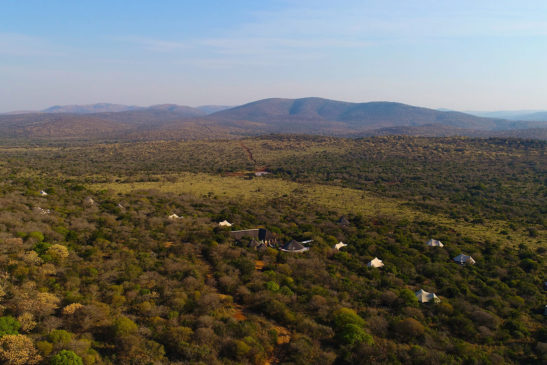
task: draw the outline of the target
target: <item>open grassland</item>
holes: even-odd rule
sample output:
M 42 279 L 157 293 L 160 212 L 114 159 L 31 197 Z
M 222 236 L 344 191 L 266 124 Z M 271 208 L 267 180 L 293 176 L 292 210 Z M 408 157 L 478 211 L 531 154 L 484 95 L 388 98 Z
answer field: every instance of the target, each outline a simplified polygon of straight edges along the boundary
M 226 200 L 233 200 L 247 203 L 258 202 L 262 204 L 280 198 L 291 198 L 304 203 L 311 207 L 318 205 L 336 211 L 340 214 L 358 214 L 369 218 L 384 216 L 411 221 L 424 221 L 450 228 L 462 235 L 472 238 L 480 242 L 488 241 L 514 245 L 525 243 L 534 245 L 546 241 L 546 232 L 542 229 L 535 239 L 531 239 L 525 230 L 512 230 L 510 234 L 506 233 L 509 222 L 498 220 L 490 220 L 484 221 L 479 224 L 466 222 L 462 219 L 455 219 L 441 213 L 432 214 L 409 207 L 404 200 L 382 197 L 376 194 L 361 190 L 328 185 L 297 183 L 274 178 L 246 178 L 231 176 L 223 176 L 200 173 L 183 173 L 175 176 L 171 175 L 164 177 L 156 176 L 157 181 L 122 183 L 100 183 L 90 184 L 89 188 L 93 190 L 111 190 L 117 193 L 125 194 L 141 190 L 157 190 L 163 192 L 179 194 L 192 194 L 198 197 Z

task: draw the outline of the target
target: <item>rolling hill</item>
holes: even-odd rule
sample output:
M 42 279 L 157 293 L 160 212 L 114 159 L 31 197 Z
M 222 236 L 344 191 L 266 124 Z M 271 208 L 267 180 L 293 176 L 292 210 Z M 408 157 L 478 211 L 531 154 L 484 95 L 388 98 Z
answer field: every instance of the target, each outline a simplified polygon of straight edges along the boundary
M 197 108 L 172 104 L 165 104 L 128 110 L 90 113 L 85 111 L 98 110 L 100 106 L 81 108 L 63 107 L 59 113 L 48 112 L 0 115 L 0 138 L 58 139 L 70 138 L 93 139 L 126 139 L 130 140 L 228 138 L 276 133 L 309 134 L 340 136 L 356 136 L 393 134 L 431 136 L 444 136 L 459 135 L 485 137 L 492 136 L 506 136 L 543 139 L 547 133 L 547 122 L 512 121 L 503 119 L 479 117 L 460 112 L 436 110 L 391 102 L 352 103 L 318 98 L 288 99 L 275 98 L 261 100 L 233 108 L 209 106 Z M 104 110 L 121 107 L 105 103 Z M 78 113 L 67 113 L 75 109 Z
M 210 117 L 221 122 L 243 120 L 263 123 L 267 128 L 280 129 L 288 129 L 296 127 L 300 129 L 310 129 L 316 132 L 344 129 L 355 132 L 394 127 L 413 127 L 427 125 L 440 125 L 448 127 L 478 130 L 490 130 L 513 129 L 518 126 L 527 127 L 528 125 L 501 119 L 483 118 L 460 112 L 442 111 L 391 102 L 350 103 L 319 98 L 285 99 L 276 98 L 261 100 L 212 114 Z

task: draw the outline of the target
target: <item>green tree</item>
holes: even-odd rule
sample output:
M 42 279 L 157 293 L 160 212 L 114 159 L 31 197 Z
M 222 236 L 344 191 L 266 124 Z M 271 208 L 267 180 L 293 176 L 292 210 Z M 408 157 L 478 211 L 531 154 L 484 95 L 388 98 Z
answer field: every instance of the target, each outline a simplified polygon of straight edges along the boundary
M 338 339 L 344 344 L 354 345 L 355 344 L 365 343 L 370 345 L 374 343 L 372 336 L 366 332 L 363 328 L 356 324 L 348 323 L 339 330 L 337 334 Z
M 404 306 L 418 307 L 418 301 L 416 295 L 411 290 L 407 289 L 401 289 L 399 293 L 399 297 L 403 305 Z
M 114 334 L 117 336 L 122 336 L 136 333 L 138 331 L 138 327 L 137 324 L 130 319 L 124 316 L 119 316 L 114 322 Z
M 52 343 L 57 344 L 59 343 L 64 344 L 68 343 L 72 341 L 72 335 L 70 332 L 60 329 L 62 330 L 52 330 L 49 334 L 48 338 Z
M 373 337 L 364 330 L 365 321 L 353 309 L 347 308 L 341 308 L 334 313 L 334 327 L 338 341 L 343 345 L 347 344 L 351 345 L 363 343 L 368 344 L 374 344 Z
M 18 331 L 21 325 L 20 324 L 16 319 L 11 316 L 2 316 L 4 317 L 0 317 L 0 337 L 9 334 L 13 335 L 18 334 Z
M 63 350 L 61 351 L 51 358 L 50 364 L 53 365 L 83 365 L 83 363 L 82 358 L 72 351 L 67 350 Z

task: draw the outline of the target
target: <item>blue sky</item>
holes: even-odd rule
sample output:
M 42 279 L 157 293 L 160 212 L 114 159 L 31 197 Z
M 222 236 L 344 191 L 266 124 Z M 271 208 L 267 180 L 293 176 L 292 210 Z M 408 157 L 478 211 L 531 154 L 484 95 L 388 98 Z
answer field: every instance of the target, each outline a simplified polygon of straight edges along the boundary
M 219 104 L 234 105 L 269 97 L 297 97 L 316 96 L 349 101 L 388 100 L 429 107 L 473 110 L 547 109 L 547 1 L 466 1 L 400 0 L 366 1 L 279 0 L 265 1 L 134 1 L 100 0 L 62 1 L 0 0 L 0 111 L 39 109 L 58 104 L 82 104 L 106 102 L 140 105 L 171 103 L 187 105 Z

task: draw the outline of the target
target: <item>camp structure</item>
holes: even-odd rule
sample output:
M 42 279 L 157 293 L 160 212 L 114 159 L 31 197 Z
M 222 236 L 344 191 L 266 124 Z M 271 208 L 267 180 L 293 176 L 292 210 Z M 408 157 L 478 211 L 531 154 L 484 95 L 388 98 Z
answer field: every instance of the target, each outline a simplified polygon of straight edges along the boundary
M 169 214 L 168 219 L 173 220 L 180 219 L 184 218 L 182 216 L 178 216 L 178 215 L 174 213 L 170 215 Z
M 430 247 L 444 247 L 443 243 L 441 241 L 433 239 L 431 239 L 425 244 Z
M 255 228 L 257 229 L 252 229 L 233 231 L 230 232 L 230 236 L 237 241 L 241 241 L 246 238 L 251 239 L 258 240 L 256 241 L 262 242 L 268 245 L 273 245 L 277 243 L 277 237 L 271 232 L 263 228 Z
M 350 225 L 350 221 L 344 216 L 342 216 L 338 221 L 337 223 L 342 226 L 346 226 Z
M 89 206 L 93 206 L 95 203 L 95 201 L 90 197 L 88 197 L 84 199 L 83 204 Z
M 284 245 L 280 250 L 284 252 L 288 252 L 297 253 L 305 252 L 309 250 L 309 248 L 304 246 L 300 243 L 294 240 L 291 240 L 291 241 Z
M 417 298 L 419 303 L 426 303 L 431 302 L 438 303 L 441 301 L 440 300 L 434 293 L 430 293 L 422 289 L 421 289 L 414 293 L 415 294 Z
M 336 244 L 335 244 L 333 248 L 337 250 L 341 250 L 340 249 L 347 246 L 347 244 L 346 244 L 341 241 Z
M 379 268 L 384 266 L 383 261 L 379 259 L 376 256 L 374 259 L 370 261 L 367 265 L 370 268 Z
M 47 196 L 48 194 L 46 191 L 42 190 L 38 193 L 42 196 Z
M 462 265 L 467 264 L 472 265 L 476 263 L 476 261 L 470 256 L 462 254 L 461 254 L 457 256 L 452 260 Z
M 35 211 L 40 214 L 42 215 L 46 215 L 51 213 L 51 211 L 50 209 L 46 209 L 39 207 L 35 207 L 34 210 Z
M 223 221 L 218 223 L 219 226 L 222 227 L 230 227 L 233 225 L 226 220 Z
M 262 250 L 267 248 L 267 246 L 265 243 L 252 239 L 248 245 L 249 248 L 252 248 L 256 250 Z

